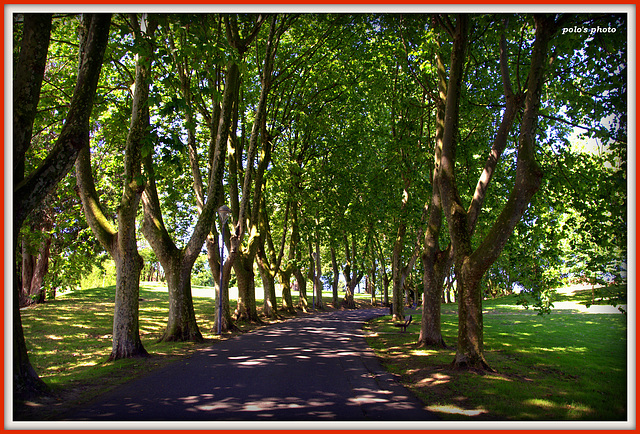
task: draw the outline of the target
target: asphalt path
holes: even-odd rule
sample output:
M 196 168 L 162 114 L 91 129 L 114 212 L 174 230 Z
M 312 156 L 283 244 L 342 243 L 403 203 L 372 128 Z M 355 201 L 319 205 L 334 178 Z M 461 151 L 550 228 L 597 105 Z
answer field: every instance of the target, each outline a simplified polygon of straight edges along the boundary
M 383 370 L 363 337 L 362 325 L 365 321 L 386 313 L 388 309 L 364 309 L 360 310 L 345 310 L 301 316 L 220 342 L 187 358 L 124 385 L 67 414 L 65 420 L 70 421 L 425 421 L 437 419 L 413 395 Z

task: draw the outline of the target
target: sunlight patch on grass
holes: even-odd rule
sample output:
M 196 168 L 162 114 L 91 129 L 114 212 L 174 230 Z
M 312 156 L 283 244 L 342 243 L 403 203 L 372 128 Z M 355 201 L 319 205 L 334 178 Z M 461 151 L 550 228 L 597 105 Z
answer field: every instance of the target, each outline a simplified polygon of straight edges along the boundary
M 578 419 L 583 418 L 587 415 L 593 413 L 593 409 L 585 405 L 573 403 L 568 405 L 568 409 L 567 416 L 568 419 Z
M 566 346 L 564 347 L 532 347 L 529 348 L 535 352 L 539 351 L 557 353 L 585 353 L 589 351 L 589 349 L 585 347 L 580 347 Z
M 449 414 L 468 416 L 476 416 L 487 413 L 489 412 L 486 409 L 480 408 L 468 410 L 467 409 L 463 409 L 452 404 L 445 405 L 438 405 L 428 406 L 427 409 L 434 412 Z
M 554 411 L 561 410 L 567 410 L 566 419 L 582 419 L 586 416 L 593 413 L 593 409 L 586 405 L 579 403 L 572 402 L 571 404 L 563 403 L 565 404 L 560 404 L 544 399 L 536 398 L 524 401 L 524 404 L 526 404 L 540 408 L 544 410 Z
M 495 380 L 507 382 L 511 382 L 514 381 L 510 379 L 503 376 L 499 375 L 486 374 L 484 378 L 487 380 Z
M 546 409 L 553 409 L 557 407 L 557 404 L 545 399 L 535 398 L 533 399 L 529 399 L 524 401 L 524 403 L 530 405 L 543 408 Z
M 449 375 L 438 373 L 437 372 L 428 377 L 427 377 L 419 381 L 418 384 L 429 386 L 429 387 L 436 386 L 448 383 L 452 379 Z
M 75 366 L 78 367 L 89 367 L 98 365 L 99 364 L 95 361 L 89 361 L 84 363 L 79 363 Z
M 413 352 L 411 353 L 416 356 L 429 356 L 436 355 L 440 353 L 440 350 L 430 349 L 419 349 L 411 351 Z M 370 336 L 374 336 L 376 335 L 372 335 Z

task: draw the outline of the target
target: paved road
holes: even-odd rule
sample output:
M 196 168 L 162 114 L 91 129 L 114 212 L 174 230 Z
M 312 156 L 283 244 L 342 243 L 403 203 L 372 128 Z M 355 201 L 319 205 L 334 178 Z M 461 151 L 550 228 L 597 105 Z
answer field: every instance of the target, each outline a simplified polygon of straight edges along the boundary
M 364 321 L 386 313 L 387 309 L 348 310 L 299 317 L 221 342 L 185 360 L 171 365 L 126 385 L 67 415 L 66 420 L 73 421 L 306 421 L 419 421 L 436 419 L 435 415 L 424 409 L 420 402 L 382 370 L 373 353 L 366 344 L 361 328 Z

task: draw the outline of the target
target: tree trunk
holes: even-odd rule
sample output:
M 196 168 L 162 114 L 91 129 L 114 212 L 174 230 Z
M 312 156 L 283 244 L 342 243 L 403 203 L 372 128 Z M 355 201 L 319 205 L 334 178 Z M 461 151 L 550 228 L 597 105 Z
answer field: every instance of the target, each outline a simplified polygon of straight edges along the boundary
M 299 292 L 299 303 L 298 307 L 304 312 L 307 312 L 309 307 L 308 303 L 307 294 L 307 280 L 300 269 L 296 267 L 294 267 L 293 271 L 296 281 Z
M 13 385 L 13 396 L 14 400 L 25 400 L 48 392 L 49 388 L 40 378 L 32 366 L 29 359 L 21 320 L 19 303 L 20 291 L 17 264 L 14 267 L 13 300 Z M 17 248 L 14 244 L 14 253 Z M 15 243 L 16 237 L 13 238 Z
M 242 320 L 252 322 L 261 322 L 258 316 L 257 312 L 255 296 L 255 274 L 253 270 L 253 255 L 241 255 L 239 254 L 234 262 L 234 269 L 237 280 L 238 292 L 238 296 L 237 307 L 235 313 L 235 320 L 238 321 Z
M 116 266 L 116 287 L 113 330 L 113 341 L 112 350 L 109 360 L 146 356 L 148 355 L 141 342 L 139 332 L 139 283 L 143 260 L 137 251 L 136 220 L 140 200 L 144 187 L 141 178 L 141 148 L 149 133 L 148 95 L 151 72 L 151 57 L 139 56 L 136 65 L 136 83 L 132 106 L 132 115 L 125 148 L 124 188 L 118 211 L 118 230 L 116 231 L 101 211 L 98 197 L 92 175 L 89 148 L 83 148 L 76 161 L 76 175 L 79 192 L 88 224 L 100 242 L 114 259 Z M 140 37 L 147 43 L 152 44 L 146 38 L 154 32 L 156 23 L 149 23 L 148 29 L 145 35 Z M 134 28 L 137 28 L 137 18 L 133 14 Z
M 210 236 L 206 240 L 207 255 L 210 268 L 213 278 L 216 295 L 215 314 L 214 326 L 213 330 L 217 332 L 218 328 L 218 311 L 219 301 L 218 296 L 222 299 L 222 312 L 221 316 L 222 322 L 220 329 L 222 333 L 235 329 L 230 309 L 229 292 L 229 285 L 231 269 L 231 264 L 228 260 L 224 263 L 222 288 L 220 288 L 220 247 L 218 241 L 218 236 Z
M 262 282 L 264 294 L 263 297 L 263 307 L 262 314 L 264 317 L 273 319 L 278 317 L 277 306 L 277 300 L 275 284 L 275 276 L 279 267 L 276 260 L 273 266 L 266 257 L 265 246 L 265 238 L 270 237 L 270 234 L 267 234 L 268 228 L 266 224 L 262 231 L 263 237 L 256 256 L 256 260 L 260 274 Z
M 453 282 L 449 273 L 451 271 L 447 270 L 446 272 L 447 274 L 444 291 L 446 299 L 446 303 L 452 303 L 456 301 L 455 292 L 453 286 Z
M 263 315 L 268 318 L 278 318 L 278 312 L 275 282 L 275 278 L 280 268 L 284 253 L 287 231 L 287 224 L 290 206 L 288 202 L 285 213 L 282 238 L 280 248 L 278 254 L 276 252 L 271 233 L 269 221 L 269 217 L 264 196 L 260 197 L 260 233 L 261 235 L 256 257 L 263 284 L 264 293 L 263 308 Z
M 122 218 L 127 216 L 127 211 L 135 213 L 138 204 L 131 204 L 124 211 L 119 213 L 119 236 L 117 252 L 114 258 L 116 269 L 116 285 L 112 348 L 109 361 L 127 358 L 146 357 L 148 354 L 141 342 L 139 331 L 139 282 L 140 274 L 144 261 L 137 251 L 137 244 L 135 234 L 135 227 L 123 228 L 126 224 Z M 131 221 L 135 226 L 135 216 Z
M 363 278 L 364 274 L 360 273 L 361 274 L 354 275 L 351 279 L 346 286 L 345 297 L 343 301 L 343 307 L 350 309 L 356 309 L 357 307 L 354 296 L 355 292 L 355 289 Z
M 433 346 L 446 348 L 446 344 L 442 336 L 441 327 L 441 302 L 444 286 L 445 271 L 449 269 L 451 264 L 451 256 L 448 249 L 435 255 L 429 254 L 423 255 L 423 283 L 424 287 L 422 309 L 422 316 L 420 334 L 418 341 L 418 346 Z
M 282 285 L 282 309 L 287 312 L 291 314 L 295 314 L 296 312 L 294 304 L 292 299 L 291 282 L 292 266 L 288 265 L 285 269 L 280 271 L 279 274 L 280 281 Z
M 347 235 L 344 235 L 344 243 L 346 264 L 343 269 L 343 273 L 345 280 L 345 296 L 342 302 L 342 307 L 350 309 L 354 309 L 356 307 L 355 303 L 353 290 L 357 284 L 356 278 L 352 276 L 352 266 L 356 264 L 353 260 L 355 257 L 355 252 L 350 249 Z
M 357 307 L 355 302 L 354 295 L 354 289 L 355 285 L 352 287 L 353 282 L 349 282 L 345 287 L 345 295 L 343 300 L 342 301 L 342 307 L 348 309 L 354 309 Z
M 21 240 L 22 248 L 21 279 L 20 307 L 26 307 L 34 302 L 29 298 L 31 290 L 31 282 L 33 278 L 36 258 L 31 252 L 31 249 L 28 240 L 24 239 Z
M 197 240 L 193 237 L 201 237 L 206 234 L 202 229 L 198 233 L 194 232 L 184 249 L 180 250 L 176 247 L 164 225 L 156 186 L 152 157 L 152 152 L 145 157 L 144 166 L 148 182 L 142 197 L 144 215 L 141 229 L 143 234 L 160 262 L 165 272 L 169 298 L 169 309 L 167 325 L 160 342 L 175 341 L 190 341 L 201 342 L 203 338 L 197 324 L 193 305 L 191 285 L 191 271 L 200 249 L 195 247 Z M 200 213 L 198 226 L 202 227 L 202 220 L 207 218 L 206 214 Z
M 51 14 L 26 14 L 19 57 L 15 67 L 13 89 L 14 106 L 13 127 L 14 163 L 13 208 L 13 254 L 14 274 L 13 297 L 13 383 L 14 399 L 21 399 L 42 393 L 46 387 L 29 362 L 22 326 L 19 306 L 20 292 L 17 265 L 17 237 L 26 218 L 44 199 L 71 168 L 79 150 L 88 145 L 89 137 L 89 120 L 108 36 L 111 15 L 86 15 L 86 30 L 80 40 L 81 49 L 76 84 L 65 123 L 54 147 L 39 167 L 24 179 L 25 155 L 31 145 L 31 138 L 46 62 L 51 26 Z
M 389 287 L 390 281 L 388 275 L 385 270 L 384 272 L 383 270 L 383 303 L 385 306 L 389 306 Z
M 372 306 L 377 306 L 377 303 L 375 289 L 376 285 L 375 282 L 376 268 L 376 264 L 374 260 L 367 282 L 368 291 L 371 295 L 371 302 Z
M 258 258 L 258 265 L 264 290 L 263 309 L 262 315 L 267 318 L 273 319 L 278 317 L 277 306 L 277 301 L 275 283 L 275 277 L 267 266 Z
M 404 320 L 404 299 L 403 288 L 404 280 L 402 274 L 401 255 L 401 251 L 404 245 L 404 238 L 406 231 L 406 226 L 403 221 L 400 221 L 398 228 L 392 256 L 392 314 L 394 322 Z M 403 211 L 406 205 L 406 201 L 403 201 L 401 212 Z M 407 191 L 405 187 L 405 193 Z
M 52 240 L 50 236 L 47 236 L 39 248 L 38 255 L 34 257 L 28 253 L 27 254 L 33 258 L 32 261 L 33 264 L 32 273 L 28 281 L 28 286 L 25 285 L 24 280 L 24 272 L 23 275 L 23 287 L 26 291 L 29 300 L 29 304 L 35 303 L 36 304 L 45 302 L 46 294 L 43 286 L 44 278 L 48 270 L 50 250 Z
M 322 294 L 323 286 L 321 279 L 322 273 L 321 264 L 321 260 L 319 242 L 318 238 L 316 236 L 315 245 L 315 263 L 314 265 L 315 269 L 314 278 L 313 283 L 314 281 L 315 307 L 317 309 L 324 309 L 324 305 L 323 298 Z M 319 223 L 316 219 L 316 225 L 319 225 Z M 314 257 L 312 254 L 312 264 Z
M 48 49 L 50 41 L 51 22 L 52 14 L 25 14 L 24 18 L 23 33 L 18 61 L 15 67 L 13 86 L 13 165 L 14 186 L 24 180 L 25 172 L 25 155 L 31 144 L 33 125 L 36 116 L 41 87 L 45 71 Z
M 418 346 L 434 346 L 443 348 L 447 347 L 441 332 L 441 302 L 445 275 L 445 271 L 450 269 L 452 260 L 451 245 L 444 251 L 440 250 L 439 238 L 442 226 L 442 204 L 437 179 L 437 169 L 441 163 L 442 142 L 444 129 L 446 102 L 442 96 L 446 95 L 446 74 L 442 57 L 438 54 L 436 59 L 437 65 L 439 97 L 436 101 L 436 143 L 434 155 L 434 168 L 432 176 L 432 193 L 429 208 L 429 218 L 424 238 L 423 265 L 423 295 L 421 329 L 418 341 Z
M 332 289 L 332 295 L 333 299 L 332 300 L 334 308 L 338 308 L 339 304 L 338 297 L 339 299 L 338 291 L 339 275 L 339 271 L 338 264 L 336 258 L 335 249 L 332 245 L 330 248 L 333 274 Z
M 456 265 L 456 274 L 459 284 L 458 319 L 459 317 L 457 349 L 453 365 L 458 368 L 492 370 L 485 359 L 483 351 L 483 327 L 481 275 L 472 272 L 469 261 L 465 261 L 461 268 Z
M 178 341 L 184 341 L 203 342 L 203 338 L 196 321 L 195 311 L 193 305 L 191 285 L 191 266 L 185 266 L 181 252 L 176 252 L 172 256 L 168 264 L 162 264 L 165 270 L 168 288 L 169 298 L 169 309 L 167 325 L 163 334 L 159 341 L 161 342 Z

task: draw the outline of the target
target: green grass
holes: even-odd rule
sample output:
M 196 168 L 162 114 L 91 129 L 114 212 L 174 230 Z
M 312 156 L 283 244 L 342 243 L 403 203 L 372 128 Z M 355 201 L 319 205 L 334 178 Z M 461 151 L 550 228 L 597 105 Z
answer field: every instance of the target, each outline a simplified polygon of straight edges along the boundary
M 445 420 L 578 421 L 591 420 L 624 421 L 627 417 L 627 316 L 619 314 L 577 314 L 552 312 L 549 316 L 540 316 L 530 311 L 518 310 L 512 303 L 515 297 L 504 297 L 487 303 L 484 318 L 484 334 L 485 356 L 495 373 L 485 373 L 454 370 L 450 365 L 454 358 L 457 333 L 457 318 L 454 305 L 444 305 L 443 310 L 442 329 L 445 342 L 453 348 L 433 349 L 417 348 L 421 315 L 414 315 L 414 323 L 406 333 L 399 333 L 388 316 L 376 319 L 367 325 L 368 341 L 382 360 L 386 369 L 392 372 L 428 406 Z
M 627 372 L 627 316 L 618 314 L 578 314 L 561 311 L 544 317 L 518 306 L 514 295 L 484 302 L 484 336 L 486 359 L 497 372 L 485 374 L 455 371 L 450 368 L 456 349 L 437 350 L 416 348 L 420 321 L 419 309 L 414 315 L 414 321 L 405 334 L 391 325 L 389 317 L 382 317 L 367 325 L 368 339 L 385 366 L 445 420 L 626 420 Z M 58 420 L 64 411 L 137 376 L 176 360 L 233 335 L 216 336 L 212 331 L 215 311 L 212 296 L 194 297 L 194 305 L 199 327 L 205 339 L 204 343 L 157 343 L 166 325 L 169 298 L 162 285 L 142 283 L 140 295 L 140 331 L 143 345 L 152 354 L 150 358 L 107 362 L 111 346 L 114 287 L 75 290 L 44 304 L 22 310 L 21 315 L 31 362 L 36 371 L 54 391 L 50 396 L 14 406 L 14 419 L 19 420 Z M 442 327 L 445 341 L 455 347 L 457 331 L 456 305 L 443 305 Z M 363 303 L 371 297 L 365 294 L 356 294 L 356 299 Z M 259 326 L 245 323 L 239 326 L 246 331 Z M 324 292 L 325 303 L 331 301 L 331 292 Z M 581 302 L 583 294 L 577 294 L 575 301 Z M 263 291 L 259 289 L 255 292 L 259 299 Z

